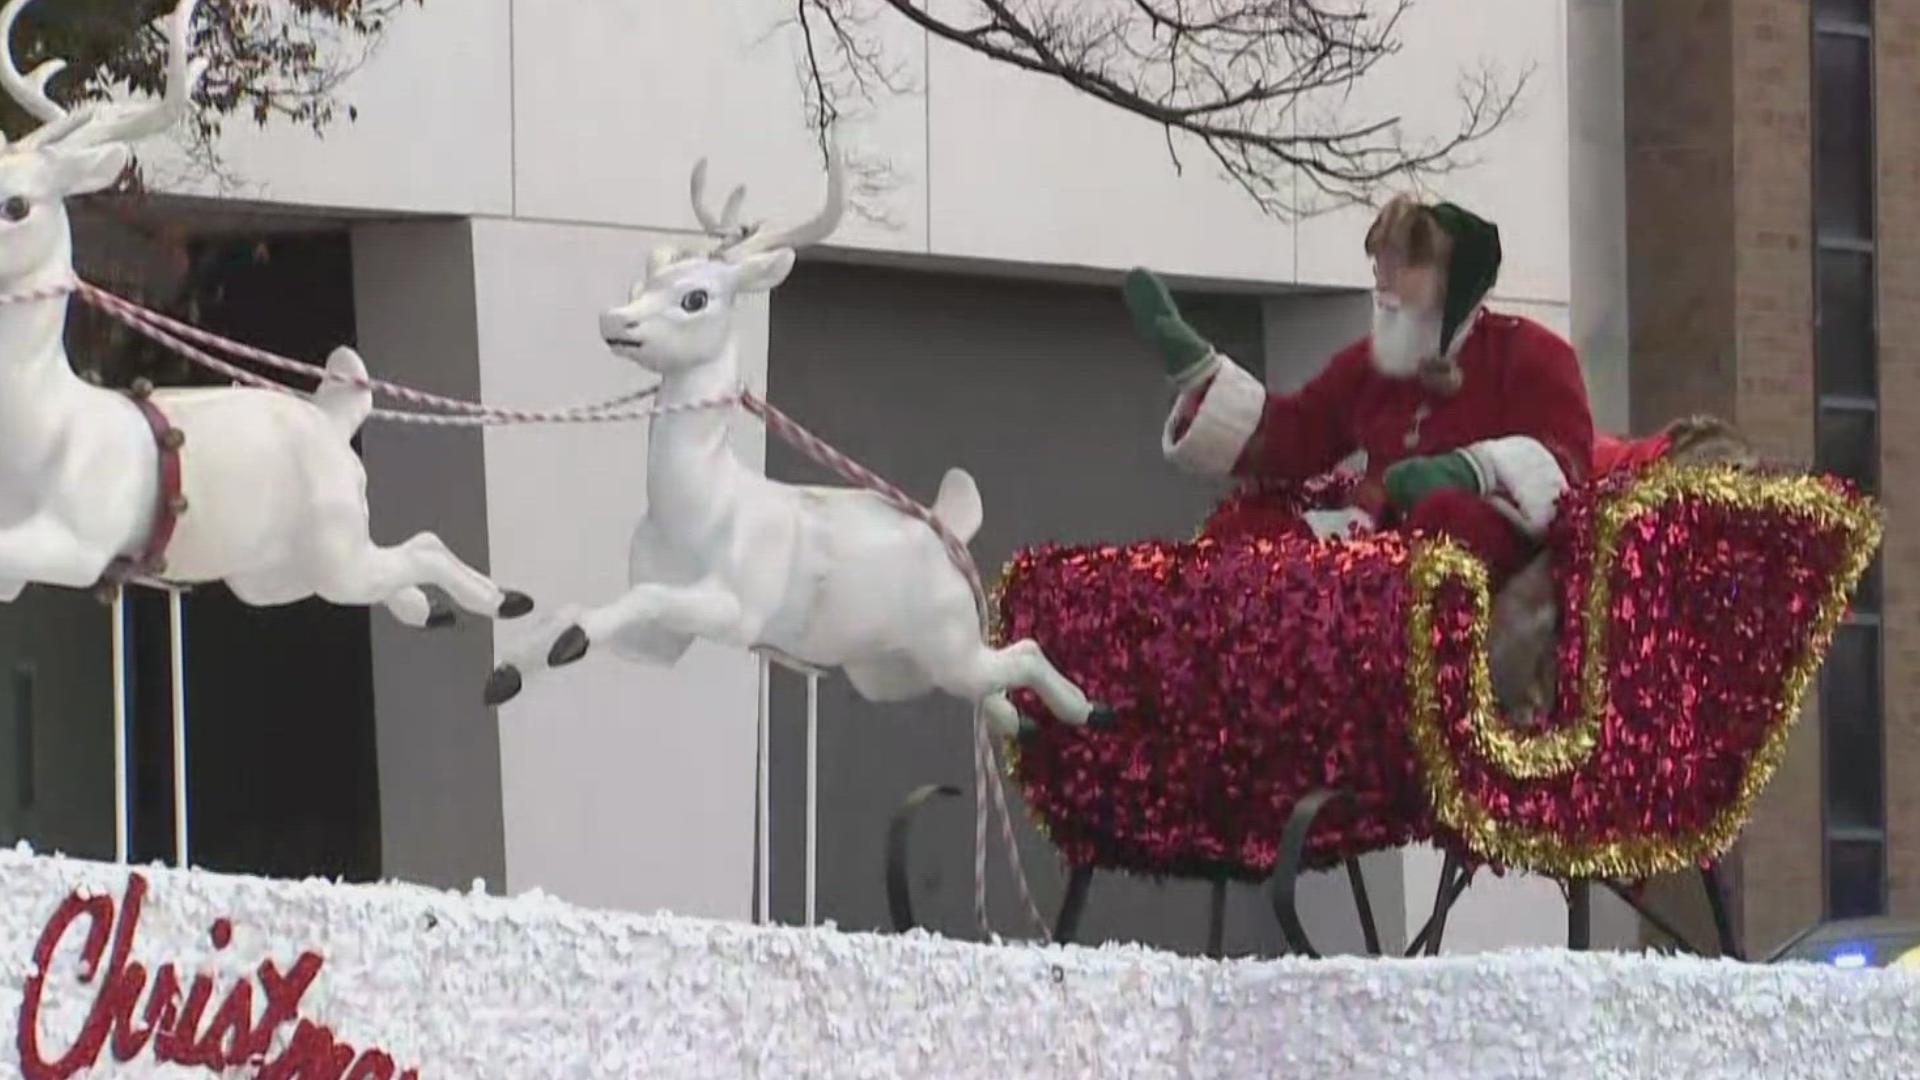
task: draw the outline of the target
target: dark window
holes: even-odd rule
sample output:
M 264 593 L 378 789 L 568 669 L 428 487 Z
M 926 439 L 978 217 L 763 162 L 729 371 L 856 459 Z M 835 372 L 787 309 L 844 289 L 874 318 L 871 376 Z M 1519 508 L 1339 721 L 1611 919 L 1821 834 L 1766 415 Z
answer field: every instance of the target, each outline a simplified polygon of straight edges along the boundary
M 1882 754 L 1879 641 L 1875 626 L 1847 625 L 1840 628 L 1829 651 L 1822 678 L 1822 708 L 1827 744 L 1825 752 L 1829 826 L 1837 831 L 1879 829 L 1884 817 L 1883 787 L 1880 763 Z
M 1816 16 L 1823 22 L 1831 21 L 1849 24 L 1865 24 L 1869 22 L 1871 0 L 1816 0 L 1815 9 Z
M 1824 395 L 1870 398 L 1876 393 L 1875 317 L 1873 259 L 1870 251 L 1842 250 L 1822 250 L 1818 257 L 1819 298 L 1818 302 L 1819 392 Z
M 1830 917 L 1836 919 L 1865 917 L 1881 913 L 1884 907 L 1882 847 L 1877 840 L 1838 841 L 1831 844 L 1828 857 L 1827 905 Z
M 1821 470 L 1853 481 L 1869 492 L 1877 490 L 1878 454 L 1875 410 L 1855 408 L 1823 408 L 1818 416 L 1818 463 Z
M 1816 0 L 1814 11 L 1813 85 L 1816 332 L 1816 468 L 1854 481 L 1871 494 L 1879 488 L 1875 186 L 1872 10 L 1868 0 Z M 1877 560 L 1857 589 L 1851 616 L 1835 635 L 1821 675 L 1826 902 L 1828 918 L 1869 916 L 1885 912 L 1886 817 L 1880 571 Z
M 1865 238 L 1872 231 L 1872 165 L 1870 40 L 1853 35 L 1817 34 L 1817 157 L 1818 229 L 1821 237 Z
M 1882 559 L 1877 555 L 1857 587 L 1853 598 L 1851 610 L 1857 615 L 1877 616 L 1881 610 L 1882 582 Z

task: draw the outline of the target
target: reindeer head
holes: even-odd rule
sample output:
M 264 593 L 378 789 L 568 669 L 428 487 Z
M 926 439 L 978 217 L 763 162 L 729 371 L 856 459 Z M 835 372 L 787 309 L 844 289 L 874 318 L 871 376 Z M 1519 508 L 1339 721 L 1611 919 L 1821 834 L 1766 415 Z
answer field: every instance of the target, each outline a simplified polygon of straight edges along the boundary
M 160 102 L 90 106 L 69 112 L 47 94 L 48 82 L 65 68 L 64 60 L 50 59 L 23 75 L 12 54 L 13 29 L 20 12 L 33 0 L 7 0 L 0 8 L 0 88 L 43 126 L 10 145 L 0 135 L 0 289 L 51 269 L 69 269 L 71 240 L 64 202 L 67 197 L 97 192 L 114 184 L 130 164 L 133 141 L 172 128 L 187 112 L 192 91 L 205 70 L 205 62 L 189 59 L 189 30 L 197 0 L 183 0 L 168 18 L 169 63 L 165 95 Z
M 628 302 L 601 315 L 602 337 L 615 354 L 662 375 L 699 367 L 720 355 L 731 335 L 734 309 L 739 297 L 770 291 L 784 281 L 794 265 L 796 249 L 831 235 L 844 209 L 844 181 L 839 154 L 830 155 L 826 206 L 812 219 L 792 229 L 766 232 L 763 225 L 741 226 L 736 222 L 746 189 L 736 187 L 719 216 L 712 214 L 705 201 L 705 160 L 693 172 L 691 192 L 695 215 L 713 243 L 703 250 L 662 247 L 652 253 L 645 278 L 633 286 Z

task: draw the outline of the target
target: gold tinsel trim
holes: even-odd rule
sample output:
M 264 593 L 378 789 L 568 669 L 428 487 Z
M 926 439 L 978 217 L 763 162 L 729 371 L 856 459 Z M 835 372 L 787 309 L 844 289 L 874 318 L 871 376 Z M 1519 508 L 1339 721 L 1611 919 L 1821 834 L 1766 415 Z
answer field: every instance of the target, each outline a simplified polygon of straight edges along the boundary
M 1563 876 L 1637 878 L 1681 870 L 1725 853 L 1749 819 L 1752 805 L 1781 762 L 1803 698 L 1853 592 L 1880 543 L 1883 525 L 1871 500 L 1847 495 L 1818 477 L 1759 475 L 1728 466 L 1681 466 L 1661 462 L 1599 509 L 1585 610 L 1579 715 L 1567 726 L 1529 738 L 1498 727 L 1486 650 L 1490 605 L 1484 567 L 1466 551 L 1446 540 L 1423 544 L 1409 567 L 1412 598 L 1408 615 L 1409 731 L 1436 816 L 1477 854 L 1507 865 Z M 1435 658 L 1430 633 L 1439 587 L 1450 578 L 1464 582 L 1471 598 L 1468 704 L 1474 747 L 1517 778 L 1552 775 L 1578 766 L 1595 745 L 1606 709 L 1605 621 L 1619 533 L 1630 521 L 1672 500 L 1687 497 L 1740 508 L 1775 511 L 1809 520 L 1817 529 L 1837 529 L 1847 534 L 1847 553 L 1820 605 L 1804 647 L 1789 668 L 1776 705 L 1776 719 L 1756 751 L 1737 794 L 1706 827 L 1689 834 L 1584 841 L 1500 819 L 1463 790 L 1435 701 Z

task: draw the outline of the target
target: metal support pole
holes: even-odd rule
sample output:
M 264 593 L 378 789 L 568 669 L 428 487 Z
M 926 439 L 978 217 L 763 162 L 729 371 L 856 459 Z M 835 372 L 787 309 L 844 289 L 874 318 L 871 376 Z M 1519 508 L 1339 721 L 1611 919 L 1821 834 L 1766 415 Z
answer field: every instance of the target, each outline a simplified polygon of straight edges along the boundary
M 770 719 L 770 664 L 764 657 L 758 660 L 759 697 L 758 712 L 758 748 L 756 778 L 757 794 L 757 902 L 756 919 L 761 924 L 771 923 L 770 900 Z
M 130 831 L 127 716 L 128 670 L 126 631 L 127 608 L 124 589 L 116 592 L 112 605 L 112 633 L 114 793 L 115 862 L 126 864 L 130 857 Z
M 184 618 L 182 597 L 179 591 L 168 591 L 170 629 L 173 758 L 174 770 L 173 796 L 176 865 L 183 869 L 189 867 L 189 817 L 188 812 Z
M 805 781 L 806 785 L 805 844 L 805 924 L 811 926 L 816 924 L 818 804 L 817 775 L 819 675 L 809 673 L 807 680 L 806 755 Z

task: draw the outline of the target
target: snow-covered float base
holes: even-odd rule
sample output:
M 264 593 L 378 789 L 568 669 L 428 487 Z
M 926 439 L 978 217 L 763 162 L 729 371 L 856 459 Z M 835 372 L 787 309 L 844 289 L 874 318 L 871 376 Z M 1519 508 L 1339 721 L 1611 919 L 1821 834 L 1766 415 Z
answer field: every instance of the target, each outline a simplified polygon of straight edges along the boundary
M 228 1076 L 509 1080 L 556 1077 L 1509 1077 L 1620 1076 L 1905 1078 L 1920 1074 L 1920 979 L 1909 974 L 1536 952 L 1418 961 L 1345 960 L 1212 963 L 1134 948 L 983 947 L 918 936 L 862 935 L 587 912 L 541 896 L 505 900 L 396 886 L 349 887 L 115 866 L 0 852 L 0 1007 L 16 1025 L 3 1075 L 177 1077 Z

